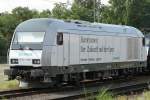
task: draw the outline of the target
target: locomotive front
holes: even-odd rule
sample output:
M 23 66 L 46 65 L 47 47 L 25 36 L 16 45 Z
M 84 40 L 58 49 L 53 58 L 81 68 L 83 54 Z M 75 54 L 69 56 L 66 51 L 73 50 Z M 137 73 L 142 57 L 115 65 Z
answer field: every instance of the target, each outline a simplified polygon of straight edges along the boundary
M 41 66 L 41 62 L 42 48 L 43 41 L 45 33 L 46 32 L 16 32 L 12 41 L 11 48 L 10 46 L 9 59 L 9 65 L 13 67 L 13 66 L 17 67 L 21 66 L 25 66 L 40 67 Z
M 49 25 L 49 21 L 48 21 L 45 19 L 41 20 L 43 19 L 37 20 L 39 19 L 35 19 L 33 20 L 26 21 L 17 26 L 17 27 L 14 33 L 11 43 L 8 55 L 8 63 L 10 67 L 10 69 L 6 69 L 4 72 L 4 74 L 8 76 L 9 80 L 15 79 L 19 79 L 21 83 L 21 81 L 31 82 L 36 81 L 43 81 L 44 76 L 44 72 L 42 68 L 42 61 L 43 47 L 45 36 L 48 30 Z

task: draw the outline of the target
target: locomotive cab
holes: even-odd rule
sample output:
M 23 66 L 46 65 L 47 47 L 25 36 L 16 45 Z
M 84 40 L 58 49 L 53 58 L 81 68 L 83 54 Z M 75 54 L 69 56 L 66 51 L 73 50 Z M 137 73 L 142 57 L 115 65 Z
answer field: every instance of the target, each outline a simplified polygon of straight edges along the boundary
M 28 66 L 39 67 L 41 66 L 41 62 L 42 48 L 43 41 L 45 33 L 46 32 L 16 32 L 12 41 L 11 48 L 10 46 L 9 61 L 9 65 L 13 67 L 14 66 Z
M 41 69 L 41 63 L 43 43 L 45 32 L 15 32 L 14 36 L 13 37 L 9 52 L 8 63 L 10 67 L 10 69 L 9 70 L 5 70 L 5 74 L 8 75 L 9 79 L 22 78 L 24 77 L 29 78 L 30 80 L 31 74 L 35 75 L 35 73 L 40 73 L 37 75 L 41 75 L 43 73 Z M 27 76 L 29 76 L 30 77 L 25 77 Z
M 43 21 L 43 20 L 41 21 L 37 19 L 34 20 L 29 20 L 24 22 L 17 26 L 17 28 L 16 28 L 13 36 L 12 39 L 8 55 L 8 63 L 10 67 L 10 69 L 8 69 L 4 70 L 4 74 L 9 76 L 7 77 L 10 79 L 14 79 L 16 78 L 20 80 L 32 81 L 37 80 L 43 80 L 43 77 L 44 73 L 42 69 L 42 58 L 45 36 L 48 30 L 48 24 L 51 22 Z

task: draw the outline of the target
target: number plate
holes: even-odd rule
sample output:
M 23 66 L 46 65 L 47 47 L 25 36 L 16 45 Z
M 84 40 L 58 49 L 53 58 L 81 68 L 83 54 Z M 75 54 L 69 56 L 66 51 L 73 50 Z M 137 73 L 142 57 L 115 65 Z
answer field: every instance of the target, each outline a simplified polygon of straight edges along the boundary
M 32 64 L 32 60 L 30 59 L 19 59 L 19 64 L 24 65 L 31 65 Z

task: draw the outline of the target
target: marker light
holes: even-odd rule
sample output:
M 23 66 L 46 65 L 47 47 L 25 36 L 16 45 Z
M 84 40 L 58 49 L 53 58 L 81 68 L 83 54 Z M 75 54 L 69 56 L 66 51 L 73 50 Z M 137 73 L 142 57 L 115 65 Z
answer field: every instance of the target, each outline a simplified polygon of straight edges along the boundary
M 32 62 L 34 64 L 40 64 L 40 59 L 33 59 Z
M 18 64 L 18 59 L 11 59 L 11 64 Z

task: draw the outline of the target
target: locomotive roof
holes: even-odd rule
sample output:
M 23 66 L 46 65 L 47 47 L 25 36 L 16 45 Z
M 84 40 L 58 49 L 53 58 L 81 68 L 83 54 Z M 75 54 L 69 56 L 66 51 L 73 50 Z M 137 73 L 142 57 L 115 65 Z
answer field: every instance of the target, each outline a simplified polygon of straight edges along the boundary
M 82 21 L 72 20 L 74 21 L 65 21 L 56 19 L 48 18 L 35 18 L 37 19 L 32 19 L 25 21 L 17 26 L 16 30 L 14 31 L 26 31 L 24 30 L 30 31 L 34 30 L 39 31 L 44 31 L 48 29 L 50 25 L 54 26 L 58 31 L 64 31 L 76 34 L 80 34 L 80 33 L 84 34 L 88 34 L 105 35 L 116 35 L 127 36 L 140 37 L 144 37 L 144 34 L 143 36 L 142 32 L 135 28 L 130 26 L 120 25 L 109 24 L 97 23 L 93 23 Z M 82 32 L 85 31 L 87 32 Z

